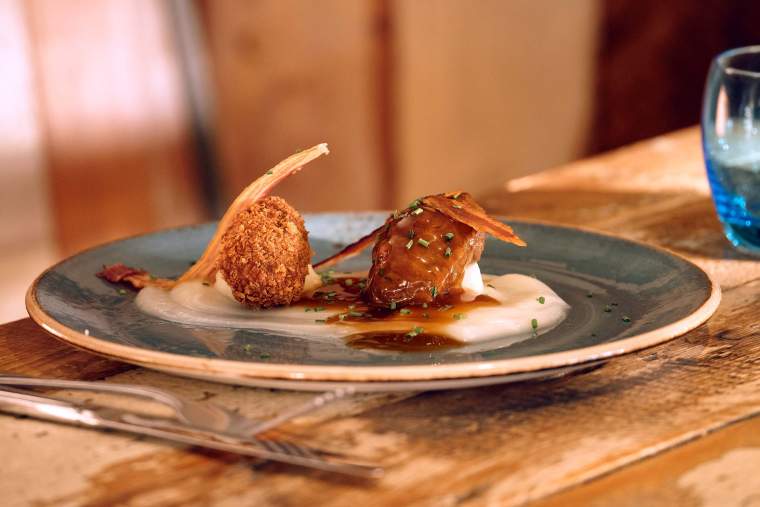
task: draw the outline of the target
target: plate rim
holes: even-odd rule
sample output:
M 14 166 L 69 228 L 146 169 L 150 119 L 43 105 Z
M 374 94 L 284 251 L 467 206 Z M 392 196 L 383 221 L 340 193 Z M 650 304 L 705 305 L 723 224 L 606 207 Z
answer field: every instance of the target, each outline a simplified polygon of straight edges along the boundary
M 375 366 L 337 365 L 299 365 L 295 364 L 246 362 L 223 359 L 187 356 L 114 343 L 67 327 L 45 312 L 37 299 L 37 289 L 42 278 L 62 264 L 86 252 L 118 242 L 174 230 L 200 227 L 214 222 L 164 229 L 113 240 L 85 249 L 54 264 L 38 275 L 27 290 L 25 301 L 29 316 L 44 330 L 65 343 L 94 354 L 156 370 L 171 370 L 179 374 L 211 374 L 227 381 L 251 379 L 270 379 L 361 382 L 420 381 L 505 375 L 586 363 L 623 355 L 664 343 L 701 325 L 715 313 L 721 301 L 721 287 L 710 274 L 685 256 L 663 247 L 581 226 L 559 224 L 546 221 L 496 216 L 507 221 L 570 229 L 630 243 L 674 257 L 689 264 L 705 276 L 710 286 L 710 294 L 700 307 L 680 320 L 650 331 L 612 342 L 564 351 L 525 357 L 450 364 Z M 364 213 L 366 212 L 343 212 L 313 213 L 307 215 Z

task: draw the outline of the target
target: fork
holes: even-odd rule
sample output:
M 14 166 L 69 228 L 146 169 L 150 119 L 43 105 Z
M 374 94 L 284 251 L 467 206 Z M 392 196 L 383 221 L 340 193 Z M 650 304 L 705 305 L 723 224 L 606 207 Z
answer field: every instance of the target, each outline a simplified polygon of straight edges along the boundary
M 274 428 L 294 418 L 316 410 L 328 404 L 353 394 L 355 390 L 350 387 L 339 388 L 319 395 L 304 403 L 287 410 L 271 419 L 263 421 L 250 419 L 236 412 L 211 402 L 197 402 L 184 399 L 160 389 L 141 385 L 54 379 L 50 378 L 36 378 L 14 375 L 0 374 L 0 385 L 13 386 L 57 388 L 98 392 L 124 394 L 157 402 L 172 409 L 175 418 L 183 423 L 236 437 L 249 437 Z

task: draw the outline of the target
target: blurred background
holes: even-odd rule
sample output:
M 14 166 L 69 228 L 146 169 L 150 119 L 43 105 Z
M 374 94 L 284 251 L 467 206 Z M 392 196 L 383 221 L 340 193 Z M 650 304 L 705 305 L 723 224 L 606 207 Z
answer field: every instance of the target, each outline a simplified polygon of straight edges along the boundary
M 36 275 L 49 264 L 86 247 L 131 234 L 214 219 L 247 183 L 293 152 L 325 140 L 333 152 L 281 186 L 276 192 L 301 211 L 395 208 L 420 194 L 465 188 L 478 196 L 503 186 L 506 180 L 698 122 L 703 82 L 712 56 L 723 49 L 760 42 L 760 2 L 737 0 L 468 0 L 0 0 L 0 323 L 24 316 L 23 293 Z

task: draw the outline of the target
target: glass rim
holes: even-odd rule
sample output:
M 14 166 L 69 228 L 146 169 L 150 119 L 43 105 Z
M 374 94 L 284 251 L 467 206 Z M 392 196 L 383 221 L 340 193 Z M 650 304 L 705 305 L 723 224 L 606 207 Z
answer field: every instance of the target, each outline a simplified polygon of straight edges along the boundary
M 733 66 L 728 63 L 731 59 L 737 56 L 751 54 L 758 54 L 760 57 L 760 45 L 753 45 L 730 49 L 720 53 L 715 57 L 715 61 L 720 68 L 727 74 L 732 75 L 738 75 L 747 77 L 760 78 L 760 71 L 754 71 L 738 68 Z

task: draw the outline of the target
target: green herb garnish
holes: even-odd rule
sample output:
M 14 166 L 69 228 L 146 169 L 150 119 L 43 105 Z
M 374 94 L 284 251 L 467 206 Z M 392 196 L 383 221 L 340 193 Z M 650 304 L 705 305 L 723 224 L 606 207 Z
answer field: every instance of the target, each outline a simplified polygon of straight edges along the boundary
M 430 289 L 431 295 L 434 299 L 439 293 L 437 287 L 434 286 Z
M 272 172 L 274 171 L 270 170 L 266 172 L 266 175 L 271 175 L 274 173 Z
M 444 235 L 444 239 L 447 241 L 451 241 L 454 237 L 455 236 L 454 233 L 450 232 L 448 232 Z
M 262 359 L 269 359 L 271 357 L 270 355 L 266 353 L 263 353 L 258 356 Z
M 126 295 L 127 293 L 125 289 L 119 289 L 118 292 L 121 295 Z
M 429 241 L 419 238 L 417 241 L 418 244 L 425 248 L 428 248 L 429 244 L 430 244 Z
M 452 315 L 455 320 L 461 320 L 466 318 L 466 314 L 462 313 L 456 313 Z
M 462 206 L 457 204 L 453 204 L 452 207 L 456 209 L 462 209 Z
M 328 321 L 325 319 L 315 319 L 315 322 L 318 323 L 325 323 Z
M 541 296 L 537 298 L 537 300 L 540 304 L 544 304 L 545 302 L 545 297 L 543 296 Z
M 592 298 L 593 296 L 594 295 L 590 292 L 586 294 L 587 299 L 588 298 Z
M 413 247 L 414 243 L 414 242 L 411 238 L 406 244 L 405 246 L 407 250 L 409 250 Z
M 531 321 L 531 326 L 534 332 L 537 330 L 538 326 L 538 322 L 536 318 L 533 318 Z
M 450 257 L 452 254 L 451 248 L 447 247 L 445 251 L 444 252 L 444 257 Z
M 622 317 L 622 321 L 627 323 L 631 322 L 631 318 L 627 316 L 623 316 L 625 317 Z
M 415 337 L 424 332 L 424 328 L 417 326 L 415 326 L 410 332 L 406 333 L 406 335 L 404 336 L 411 337 Z
M 397 305 L 396 306 L 396 302 L 392 302 L 394 301 L 390 302 L 389 307 L 390 310 L 395 310 Z
M 408 206 L 408 208 L 414 209 L 418 208 L 421 204 L 421 201 L 418 199 L 413 200 Z
M 353 310 L 348 312 L 348 315 L 352 317 L 360 317 L 364 316 L 364 313 L 355 311 L 354 312 Z
M 411 239 L 414 238 L 415 234 L 414 230 L 412 229 L 410 229 L 407 234 L 407 237 Z
M 611 306 L 607 305 L 606 305 L 603 310 L 604 312 L 609 313 L 612 311 L 612 310 Z
M 398 312 L 402 315 L 409 315 L 413 312 L 411 310 L 404 308 L 405 309 L 402 309 Z
M 353 284 L 353 279 L 349 278 L 347 279 L 345 279 L 344 284 L 347 286 L 352 286 Z
M 413 211 L 412 212 L 413 215 L 418 215 L 422 213 L 423 212 L 423 208 L 419 207 L 421 208 L 417 208 Z

